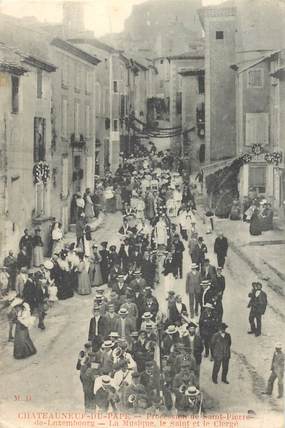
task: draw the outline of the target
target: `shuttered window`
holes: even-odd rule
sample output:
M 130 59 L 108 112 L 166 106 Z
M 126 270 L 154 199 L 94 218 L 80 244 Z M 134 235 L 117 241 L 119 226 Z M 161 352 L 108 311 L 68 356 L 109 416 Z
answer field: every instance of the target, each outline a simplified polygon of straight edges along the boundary
M 269 120 L 268 113 L 246 113 L 246 145 L 251 146 L 254 144 L 268 145 L 269 141 L 268 142 L 269 134 Z

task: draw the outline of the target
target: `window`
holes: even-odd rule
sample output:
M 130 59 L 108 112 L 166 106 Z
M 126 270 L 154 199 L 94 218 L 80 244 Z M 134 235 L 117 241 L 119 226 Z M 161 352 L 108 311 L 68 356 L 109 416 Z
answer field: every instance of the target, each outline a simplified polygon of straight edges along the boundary
M 160 64 L 163 64 L 164 62 L 164 60 L 162 58 L 160 61 Z
M 222 31 L 216 31 L 216 40 L 220 40 L 224 39 L 224 32 Z
M 89 94 L 92 92 L 92 73 L 89 71 L 87 71 L 86 74 L 86 93 Z
M 38 69 L 37 70 L 37 98 L 42 98 L 43 82 L 43 74 L 42 70 Z
M 78 138 L 79 136 L 79 122 L 80 110 L 80 106 L 78 102 L 75 103 L 74 120 L 74 129 L 75 137 Z
M 81 68 L 79 64 L 77 64 L 75 70 L 76 70 L 75 83 L 75 89 L 80 90 L 81 82 Z
M 113 130 L 114 132 L 118 132 L 118 120 L 116 119 L 114 119 L 113 124 Z
M 269 120 L 268 113 L 246 113 L 246 145 L 251 146 L 255 144 L 267 145 L 269 137 Z
M 252 70 L 248 70 L 248 88 L 262 88 L 264 85 L 264 78 L 263 69 L 254 69 Z
M 63 137 L 67 137 L 67 133 L 68 119 L 68 106 L 67 99 L 63 98 L 62 103 L 62 135 Z
M 118 93 L 118 81 L 113 81 L 113 91 L 114 93 Z
M 205 82 L 204 75 L 198 75 L 198 88 L 199 94 L 204 94 L 205 92 Z
M 15 76 L 11 76 L 12 88 L 12 113 L 16 114 L 17 113 L 19 112 L 19 77 Z
M 126 99 L 125 95 L 121 95 L 120 98 L 120 117 L 122 117 L 122 119 L 125 115 L 125 97 Z
M 176 114 L 181 114 L 182 112 L 182 92 L 177 92 L 176 101 Z
M 86 136 L 89 137 L 90 135 L 90 106 L 88 105 L 86 105 L 85 116 L 85 126 Z
M 266 193 L 266 166 L 264 165 L 260 165 L 256 164 L 258 165 L 250 165 L 249 170 L 249 188 L 254 188 L 259 193 Z
M 68 87 L 68 58 L 64 58 L 62 66 L 61 75 L 61 83 L 63 87 Z
M 34 162 L 44 161 L 45 160 L 46 150 L 46 146 L 45 148 L 46 143 L 45 139 L 46 121 L 44 118 L 39 117 L 35 117 L 34 120 Z
M 101 113 L 101 98 L 102 100 L 101 93 L 101 86 L 99 82 L 97 82 L 96 85 L 96 113 L 97 115 Z
M 63 157 L 62 160 L 62 193 L 65 198 L 68 194 L 69 187 L 68 184 L 68 159 L 67 157 Z

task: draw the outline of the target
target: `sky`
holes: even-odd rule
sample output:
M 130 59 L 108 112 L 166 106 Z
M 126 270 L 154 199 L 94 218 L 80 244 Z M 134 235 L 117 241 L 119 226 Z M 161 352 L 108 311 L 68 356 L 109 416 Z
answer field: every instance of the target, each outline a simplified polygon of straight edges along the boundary
M 119 32 L 123 30 L 125 19 L 130 15 L 133 5 L 142 3 L 146 0 L 82 0 L 86 3 L 85 10 L 85 25 L 88 30 L 94 31 L 95 36 L 99 37 L 111 32 Z M 0 0 L 2 13 L 12 15 L 17 17 L 30 16 L 34 16 L 41 21 L 54 22 L 60 22 L 62 17 L 62 0 Z M 204 5 L 216 4 L 221 2 L 221 0 L 202 0 Z

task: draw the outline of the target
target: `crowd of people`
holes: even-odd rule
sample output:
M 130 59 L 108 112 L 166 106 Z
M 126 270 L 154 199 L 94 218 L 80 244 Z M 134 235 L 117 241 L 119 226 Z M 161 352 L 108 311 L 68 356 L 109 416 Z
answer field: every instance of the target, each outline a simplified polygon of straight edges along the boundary
M 75 199 L 76 242 L 63 245 L 60 223 L 55 222 L 51 231 L 50 257 L 44 261 L 38 247 L 42 247 L 39 230 L 32 239 L 26 230 L 20 244 L 20 253 L 27 253 L 22 266 L 16 265 L 13 278 L 16 297 L 11 301 L 9 313 L 9 340 L 14 341 L 14 358 L 23 358 L 34 354 L 36 350 L 29 335 L 29 328 L 37 316 L 39 329 L 45 330 L 44 318 L 56 301 L 68 299 L 75 294 L 93 296 L 93 307 L 85 344 L 79 355 L 76 368 L 80 373 L 86 411 L 126 411 L 130 413 L 174 413 L 181 416 L 192 414 L 204 415 L 207 405 L 200 380 L 203 359 L 208 358 L 213 362 L 212 381 L 217 385 L 220 369 L 222 382 L 229 385 L 228 374 L 231 352 L 231 336 L 223 319 L 223 298 L 226 282 L 223 272 L 228 249 L 228 240 L 221 231 L 215 240 L 213 250 L 218 260 L 214 266 L 207 257 L 208 248 L 197 228 L 194 190 L 178 159 L 167 152 L 161 156 L 145 159 L 135 164 L 130 160 L 119 167 L 115 175 L 107 174 L 103 183 L 98 183 L 95 192 L 101 189 L 104 201 L 104 211 L 122 211 L 122 224 L 117 232 L 119 245 L 94 242 L 88 223 L 96 214 L 96 207 L 101 206 L 88 189 L 83 197 L 78 194 Z M 250 331 L 257 336 L 261 334 L 261 316 L 266 311 L 267 297 L 258 284 L 250 294 Z M 185 279 L 186 302 L 176 291 L 175 281 Z M 185 274 L 182 261 L 186 250 L 191 258 L 191 270 Z M 270 379 L 267 393 L 272 392 L 275 372 Z M 11 281 L 11 267 L 6 281 Z M 282 360 L 278 353 L 275 362 Z M 159 286 L 159 300 L 155 295 Z M 279 386 L 279 396 L 284 390 Z M 7 269 L 13 264 L 6 263 Z

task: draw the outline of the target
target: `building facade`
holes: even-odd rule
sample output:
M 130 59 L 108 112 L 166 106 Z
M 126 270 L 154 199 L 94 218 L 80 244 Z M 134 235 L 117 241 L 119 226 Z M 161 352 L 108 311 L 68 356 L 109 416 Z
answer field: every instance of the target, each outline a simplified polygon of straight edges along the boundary
M 284 119 L 284 77 L 282 69 L 282 64 L 284 60 L 284 51 L 275 51 L 245 66 L 236 66 L 237 78 L 237 100 L 238 138 L 237 143 L 238 155 L 249 153 L 252 159 L 240 169 L 240 198 L 246 197 L 251 189 L 258 193 L 271 201 L 274 208 L 279 217 L 284 216 L 284 134 L 282 123 Z M 277 158 L 274 160 L 277 153 Z
M 1 50 L 1 83 L 0 87 L 1 97 L 0 111 L 1 153 L 1 223 L 1 254 L 4 255 L 10 249 L 17 251 L 19 240 L 25 228 L 40 227 L 44 241 L 48 234 L 52 214 L 51 195 L 52 189 L 51 178 L 51 143 L 52 139 L 51 122 L 51 75 L 57 70 L 55 66 L 39 58 L 2 45 Z
M 100 60 L 73 45 L 61 39 L 57 38 L 52 40 L 50 47 L 50 53 L 52 60 L 58 67 L 57 72 L 53 74 L 52 85 L 52 159 L 53 163 L 52 170 L 52 197 L 53 215 L 62 222 L 65 232 L 70 222 L 74 223 L 73 198 L 77 192 L 85 193 L 86 188 L 94 189 L 95 164 L 96 160 L 96 97 L 95 93 L 96 67 Z

